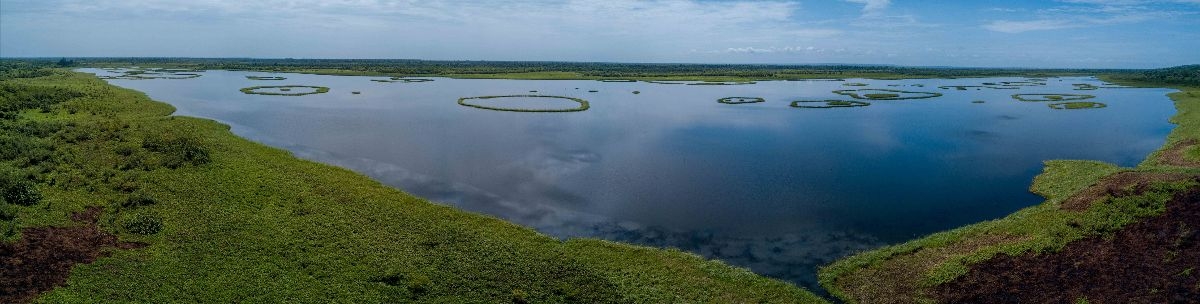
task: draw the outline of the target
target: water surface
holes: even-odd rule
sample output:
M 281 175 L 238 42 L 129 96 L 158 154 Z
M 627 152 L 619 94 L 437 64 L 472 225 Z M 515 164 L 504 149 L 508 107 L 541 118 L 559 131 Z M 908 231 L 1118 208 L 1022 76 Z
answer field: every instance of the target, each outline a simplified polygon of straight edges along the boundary
M 558 237 L 593 237 L 691 251 L 815 289 L 815 268 L 842 256 L 979 221 L 998 218 L 1042 200 L 1026 190 L 1046 159 L 1094 159 L 1132 167 L 1163 143 L 1172 126 L 1166 120 L 1175 112 L 1165 89 L 1125 89 L 1073 90 L 1072 83 L 1103 84 L 1094 78 L 1049 78 L 1044 86 L 1022 86 L 1017 89 L 941 89 L 937 86 L 1027 81 L 1023 78 L 812 81 L 767 81 L 749 85 L 693 85 L 586 81 L 474 80 L 440 78 L 422 83 L 382 83 L 369 80 L 386 78 L 210 71 L 195 79 L 109 80 L 114 84 L 144 92 L 179 109 L 177 114 L 215 119 L 231 125 L 235 134 L 292 151 L 301 157 L 349 168 L 421 197 L 473 211 L 495 215 Z M 527 113 L 490 111 L 457 105 L 458 98 L 493 95 L 556 95 L 588 99 L 591 109 L 572 113 Z M 829 109 L 797 109 L 787 106 L 793 100 L 849 99 L 830 91 L 845 89 L 898 89 L 946 94 L 938 98 L 873 102 L 867 107 Z M 1107 109 L 1052 110 L 1043 102 L 1020 102 L 1009 96 L 1020 93 L 1095 94 Z M 244 95 L 238 88 L 263 85 L 306 85 L 331 87 L 329 93 L 303 96 Z M 485 101 L 492 105 L 574 107 L 570 100 L 523 99 Z M 763 97 L 767 102 L 732 105 L 717 103 L 721 97 Z M 249 80 L 246 75 L 288 77 L 281 81 Z M 849 81 L 869 86 L 842 86 Z

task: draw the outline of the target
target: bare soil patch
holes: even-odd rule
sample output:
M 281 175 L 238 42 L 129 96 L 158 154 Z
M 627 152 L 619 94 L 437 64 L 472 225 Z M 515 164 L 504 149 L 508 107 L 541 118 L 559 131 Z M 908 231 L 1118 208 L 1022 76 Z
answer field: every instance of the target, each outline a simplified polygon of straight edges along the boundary
M 1075 303 L 1082 298 L 1091 303 L 1198 303 L 1200 298 L 1200 187 L 1194 187 L 1177 195 L 1166 204 L 1167 210 L 1161 215 L 1130 225 L 1110 236 L 1097 236 L 1070 243 L 1060 252 L 1035 255 L 1010 256 L 1004 255 L 973 265 L 968 273 L 952 282 L 940 285 L 932 291 L 939 302 L 950 303 Z
M 0 244 L 0 303 L 24 303 L 29 302 L 40 293 L 50 290 L 65 283 L 73 266 L 82 263 L 90 263 L 101 257 L 108 256 L 113 248 L 130 249 L 145 247 L 145 244 L 118 241 L 116 236 L 99 229 L 97 222 L 102 211 L 100 207 L 93 207 L 84 211 L 73 214 L 71 219 L 82 225 L 70 227 L 43 227 L 22 229 L 21 239 L 11 244 Z
M 1193 139 L 1189 139 L 1177 143 L 1173 145 L 1159 154 L 1159 159 L 1161 163 L 1172 166 L 1191 167 L 1200 167 L 1200 162 L 1187 159 L 1185 156 L 1185 152 L 1190 148 L 1196 146 L 1200 141 Z

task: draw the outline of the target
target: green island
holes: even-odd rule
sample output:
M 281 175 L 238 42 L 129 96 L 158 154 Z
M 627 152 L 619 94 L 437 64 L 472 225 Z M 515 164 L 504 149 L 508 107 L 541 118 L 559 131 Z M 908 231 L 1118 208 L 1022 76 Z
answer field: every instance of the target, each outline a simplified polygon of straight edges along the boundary
M 499 96 L 489 96 L 465 97 L 458 99 L 458 104 L 469 107 L 481 109 L 497 111 L 518 112 L 553 113 L 556 112 L 576 112 L 585 111 L 590 108 L 588 101 L 580 98 L 562 96 L 542 95 L 503 95 Z M 511 108 L 493 106 L 489 106 L 478 104 L 470 103 L 470 101 L 477 100 L 504 99 L 505 98 L 538 98 L 561 99 L 571 101 L 578 104 L 570 108 L 552 109 Z
M 1096 90 L 1100 88 L 1099 86 L 1091 85 L 1093 84 L 1081 83 L 1072 84 L 1075 88 L 1075 90 Z
M 288 96 L 299 96 L 326 93 L 330 91 L 330 88 L 321 86 L 295 85 L 282 85 L 280 86 L 257 86 L 242 88 L 239 90 L 244 94 L 265 95 Z M 290 92 L 294 88 L 308 88 L 313 91 L 294 93 Z M 264 92 L 263 89 L 277 89 L 281 92 Z M 281 93 L 283 92 L 287 92 L 289 93 Z
M 861 107 L 870 106 L 871 104 L 867 102 L 842 100 L 799 100 L 791 102 L 790 107 L 797 108 L 838 108 Z
M 244 76 L 248 79 L 253 80 L 284 80 L 288 79 L 286 77 L 278 76 Z
M 921 99 L 933 98 L 943 96 L 943 94 L 934 92 L 927 92 L 909 91 L 889 89 L 855 89 L 853 90 L 836 90 L 832 92 L 839 95 L 844 95 L 852 97 L 856 99 L 883 100 L 898 100 Z
M 1090 99 L 1095 97 L 1094 95 L 1080 94 L 1013 94 L 1012 98 L 1020 101 L 1031 102 L 1059 101 L 1082 100 Z
M 1104 103 L 1094 102 L 1065 102 L 1061 103 L 1052 103 L 1047 105 L 1052 109 L 1065 110 L 1088 109 L 1104 108 L 1108 106 Z
M 739 104 L 758 103 L 765 102 L 765 99 L 760 97 L 726 97 L 716 100 L 720 103 L 727 104 Z

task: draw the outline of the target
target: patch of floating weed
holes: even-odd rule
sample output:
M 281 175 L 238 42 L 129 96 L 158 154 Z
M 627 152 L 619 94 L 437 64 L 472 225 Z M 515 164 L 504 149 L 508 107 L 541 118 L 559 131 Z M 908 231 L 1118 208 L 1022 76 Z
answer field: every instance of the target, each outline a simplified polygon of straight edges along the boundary
M 1000 82 L 1002 87 L 1003 86 L 1015 87 L 1024 86 L 1043 86 L 1047 84 L 1045 82 L 1023 81 L 1013 81 L 1011 82 Z
M 1052 109 L 1065 110 L 1089 109 L 1104 108 L 1108 106 L 1103 103 L 1095 102 L 1064 102 L 1060 103 L 1052 103 L 1047 105 Z
M 793 102 L 789 105 L 794 108 L 838 108 L 861 107 L 872 105 L 869 102 L 841 100 L 798 100 Z M 808 104 L 818 104 L 816 105 L 806 105 Z
M 631 93 L 635 94 L 639 94 L 642 92 L 638 91 L 634 91 Z
M 942 86 L 937 87 L 942 89 L 946 89 L 967 90 L 973 88 L 979 90 L 984 88 L 993 89 L 1019 89 L 1019 87 L 1008 87 L 988 85 L 986 84 L 981 86 L 975 85 L 964 85 Z
M 276 76 L 244 76 L 248 79 L 253 80 L 284 80 L 288 79 L 286 77 Z
M 1022 101 L 1031 102 L 1059 101 L 1082 100 L 1094 98 L 1096 97 L 1094 95 L 1078 94 L 1013 94 L 1012 98 Z
M 351 93 L 357 95 L 362 93 L 359 91 L 352 91 Z
M 637 82 L 637 80 L 623 79 L 602 79 L 597 81 L 604 82 L 622 82 L 620 83 L 629 82 Z
M 501 96 L 489 96 L 469 97 L 459 98 L 458 104 L 469 107 L 488 110 L 514 112 L 539 112 L 543 113 L 550 112 L 576 112 L 588 110 L 590 106 L 587 100 L 579 98 L 561 96 L 543 95 L 505 95 Z M 469 103 L 470 100 L 504 99 L 504 98 L 545 98 L 570 100 L 579 104 L 577 107 L 562 109 L 540 109 L 512 108 L 496 107 Z
M 857 89 L 853 90 L 837 90 L 832 92 L 836 94 L 849 96 L 858 99 L 883 100 L 896 100 L 919 99 L 933 98 L 942 96 L 944 94 L 933 92 L 928 92 L 908 91 L 889 89 Z
M 744 85 L 757 84 L 753 81 L 742 81 L 726 82 L 722 82 L 706 81 L 704 82 L 700 82 L 688 83 L 685 85 Z
M 647 80 L 646 83 L 660 84 L 675 85 L 684 85 L 688 84 L 688 82 L 678 81 L 663 81 Z
M 390 83 L 411 83 L 430 82 L 434 81 L 433 79 L 419 78 L 411 78 L 393 77 L 388 79 L 370 79 L 375 82 Z
M 327 87 L 317 86 L 295 85 L 285 85 L 283 86 L 258 86 L 243 88 L 239 90 L 246 94 L 266 95 L 289 96 L 300 96 L 305 95 L 327 93 L 331 89 Z M 310 92 L 303 92 L 295 93 L 289 92 L 294 88 L 310 88 L 314 90 Z M 279 89 L 280 92 L 262 92 L 261 89 Z M 288 92 L 286 93 L 280 93 L 282 92 Z
M 972 101 L 972 103 L 977 104 L 981 104 L 986 102 L 982 100 L 974 100 L 976 101 Z
M 718 103 L 729 104 L 737 104 L 758 103 L 765 102 L 765 99 L 761 97 L 727 97 L 718 99 Z
M 844 83 L 843 86 L 868 86 L 868 84 L 864 83 Z

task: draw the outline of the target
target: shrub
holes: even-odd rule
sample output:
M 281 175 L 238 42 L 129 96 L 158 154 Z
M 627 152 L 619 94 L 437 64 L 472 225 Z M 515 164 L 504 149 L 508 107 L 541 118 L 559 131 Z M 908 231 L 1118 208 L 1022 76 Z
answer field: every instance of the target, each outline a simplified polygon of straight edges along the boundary
M 21 172 L 10 167 L 3 170 L 0 174 L 0 197 L 5 203 L 26 206 L 34 205 L 41 201 L 42 197 L 35 184 L 25 177 Z
M 189 136 L 177 136 L 169 133 L 158 136 L 149 136 L 143 143 L 143 147 L 151 151 L 160 153 L 163 157 L 162 161 L 164 166 L 172 169 L 181 167 L 185 165 L 200 165 L 207 164 L 211 160 L 207 148 L 203 145 L 199 139 Z
M 141 235 L 151 235 L 160 232 L 162 228 L 162 220 L 158 216 L 146 214 L 140 214 L 126 222 L 123 226 L 128 232 Z

